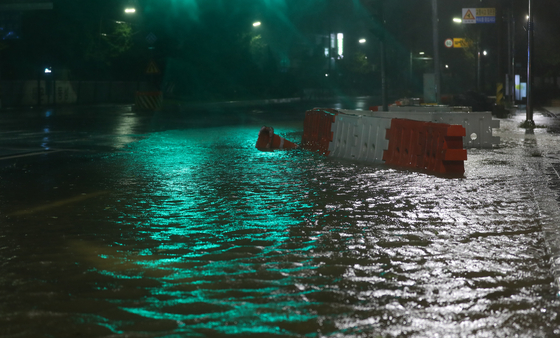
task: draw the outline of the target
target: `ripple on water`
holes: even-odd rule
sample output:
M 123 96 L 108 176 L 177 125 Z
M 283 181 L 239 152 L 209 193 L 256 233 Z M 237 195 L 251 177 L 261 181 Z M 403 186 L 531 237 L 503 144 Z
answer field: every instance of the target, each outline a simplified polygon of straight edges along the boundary
M 91 323 L 100 323 L 118 333 L 142 331 L 210 337 L 218 334 L 353 337 L 372 336 L 411 336 L 415 337 L 458 336 L 507 337 L 513 335 L 546 336 L 558 325 L 557 307 L 531 188 L 540 173 L 530 166 L 520 166 L 506 149 L 470 152 L 466 178 L 449 179 L 384 167 L 339 161 L 303 151 L 279 152 L 259 152 L 254 149 L 254 127 L 234 128 L 230 127 L 157 132 L 129 146 L 130 154 L 107 159 L 108 165 L 123 167 L 112 180 L 114 192 L 106 202 L 113 215 L 106 220 L 115 227 L 103 227 L 109 233 L 78 245 L 92 257 L 86 265 L 98 275 L 96 287 L 104 289 L 105 309 L 83 319 Z M 519 181 L 521 175 L 534 178 Z M 297 136 L 297 128 L 287 132 Z

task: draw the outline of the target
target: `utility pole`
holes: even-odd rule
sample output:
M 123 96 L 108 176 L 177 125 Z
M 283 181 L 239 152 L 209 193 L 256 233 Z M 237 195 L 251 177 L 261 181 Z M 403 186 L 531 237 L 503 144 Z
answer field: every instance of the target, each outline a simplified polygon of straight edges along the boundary
M 528 3 L 529 4 L 528 13 L 527 31 L 528 37 L 528 48 L 527 71 L 527 94 L 526 117 L 525 126 L 529 128 L 535 126 L 533 118 L 533 102 L 532 84 L 533 80 L 532 76 L 533 42 L 533 32 L 534 28 L 533 21 L 532 4 L 533 0 L 529 0 Z
M 375 1 L 371 0 L 361 0 L 367 5 L 371 13 L 371 17 L 373 25 L 370 30 L 373 35 L 379 40 L 380 52 L 381 89 L 382 109 L 384 111 L 388 111 L 388 93 L 387 86 L 388 88 L 386 70 L 387 66 L 386 61 L 386 31 L 384 11 L 384 0 L 379 0 Z
M 477 77 L 476 88 L 477 92 L 481 92 L 481 55 L 480 40 L 480 36 L 476 44 L 477 48 Z
M 510 107 L 513 107 L 515 103 L 515 52 L 514 54 L 515 46 L 515 40 L 514 36 L 515 32 L 515 20 L 513 12 L 513 5 L 510 4 L 508 11 L 508 58 L 509 62 L 508 67 L 508 83 L 509 99 L 509 103 Z
M 381 60 L 380 61 L 381 71 L 382 103 L 383 111 L 388 111 L 388 99 L 387 90 L 386 67 L 386 32 L 384 10 L 384 1 L 382 0 L 380 3 L 380 13 L 381 27 L 382 27 L 380 35 L 380 56 Z
M 434 55 L 433 59 L 434 63 L 434 75 L 435 79 L 434 79 L 436 99 L 436 103 L 439 104 L 441 100 L 440 75 L 439 47 L 439 40 L 438 19 L 439 21 L 438 14 L 438 7 L 437 0 L 432 0 L 432 15 L 433 41 Z

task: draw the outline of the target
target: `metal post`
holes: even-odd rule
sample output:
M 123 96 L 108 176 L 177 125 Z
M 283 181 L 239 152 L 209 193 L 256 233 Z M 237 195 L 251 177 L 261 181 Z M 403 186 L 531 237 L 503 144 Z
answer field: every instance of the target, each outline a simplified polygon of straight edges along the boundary
M 511 61 L 512 72 L 511 77 L 512 101 L 512 107 L 515 103 L 515 73 L 516 71 L 515 64 L 515 18 L 512 8 L 511 18 L 512 20 L 511 47 L 512 56 Z
M 386 57 L 384 37 L 380 45 L 381 60 L 381 64 L 382 96 L 382 101 L 383 111 L 388 111 L 387 87 L 386 74 L 386 61 L 385 59 Z
M 534 27 L 533 24 L 532 1 L 534 0 L 529 0 L 528 17 L 527 27 L 528 39 L 528 48 L 527 71 L 527 94 L 526 117 L 526 125 L 530 125 L 534 126 L 533 115 L 532 88 L 532 84 L 533 80 L 532 76 L 533 40 L 533 31 Z
M 409 89 L 412 94 L 413 91 L 412 85 L 413 81 L 413 54 L 411 50 L 410 54 L 409 65 L 409 77 L 408 79 Z
M 477 88 L 477 92 L 480 92 L 481 90 L 481 58 L 480 45 L 481 44 L 477 43 Z
M 38 73 L 37 86 L 37 106 L 40 106 L 41 104 L 41 72 Z
M 434 58 L 433 57 L 434 63 L 435 90 L 436 96 L 436 103 L 439 104 L 441 99 L 440 84 L 440 72 L 439 49 L 439 45 L 438 14 L 438 7 L 437 0 L 432 0 L 432 14 L 433 36 Z
M 386 67 L 386 50 L 385 46 L 386 40 L 385 26 L 384 9 L 384 1 L 380 1 L 380 16 L 382 28 L 380 40 L 380 59 L 381 57 L 380 64 L 381 68 L 382 102 L 383 111 L 388 111 L 388 99 L 387 90 Z
M 508 10 L 508 58 L 509 62 L 508 67 L 508 81 L 509 103 L 510 107 L 513 107 L 515 102 L 515 82 L 514 84 L 515 73 L 514 48 L 514 19 L 513 10 L 511 6 Z

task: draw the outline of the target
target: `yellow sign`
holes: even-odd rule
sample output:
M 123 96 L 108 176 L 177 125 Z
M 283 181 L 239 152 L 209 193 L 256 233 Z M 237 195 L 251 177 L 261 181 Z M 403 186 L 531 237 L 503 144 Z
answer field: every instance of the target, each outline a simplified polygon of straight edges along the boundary
M 495 8 L 476 8 L 476 17 L 485 16 L 495 16 L 496 13 Z M 472 16 L 472 13 L 471 14 Z
M 154 61 L 151 61 L 148 66 L 146 70 L 146 74 L 160 74 L 160 70 L 159 69 L 155 63 Z
M 453 47 L 456 48 L 465 48 L 469 47 L 469 41 L 463 38 L 454 38 L 453 41 Z

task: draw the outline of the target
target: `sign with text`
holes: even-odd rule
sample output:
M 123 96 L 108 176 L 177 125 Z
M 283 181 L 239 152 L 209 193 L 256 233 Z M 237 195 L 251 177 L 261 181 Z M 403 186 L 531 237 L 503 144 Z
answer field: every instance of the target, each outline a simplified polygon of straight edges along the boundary
M 465 48 L 469 47 L 469 41 L 463 38 L 453 38 L 453 47 L 456 48 Z
M 462 8 L 462 23 L 467 24 L 492 23 L 496 23 L 496 12 L 495 8 Z

